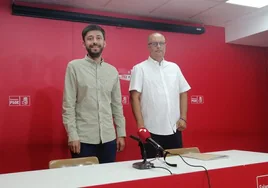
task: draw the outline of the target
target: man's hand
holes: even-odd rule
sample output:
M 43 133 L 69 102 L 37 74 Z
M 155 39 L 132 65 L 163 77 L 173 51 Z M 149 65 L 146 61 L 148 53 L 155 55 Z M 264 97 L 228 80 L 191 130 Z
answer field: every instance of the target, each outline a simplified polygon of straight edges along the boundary
M 179 119 L 176 124 L 177 124 L 177 129 L 180 131 L 182 131 L 186 129 L 186 122 L 184 120 L 180 119 Z
M 77 141 L 72 141 L 68 143 L 68 145 L 70 149 L 73 153 L 75 153 L 79 154 L 80 152 L 80 147 L 81 145 L 79 140 L 75 140 Z
M 119 152 L 124 150 L 125 146 L 125 141 L 124 137 L 118 137 L 117 140 L 117 151 Z

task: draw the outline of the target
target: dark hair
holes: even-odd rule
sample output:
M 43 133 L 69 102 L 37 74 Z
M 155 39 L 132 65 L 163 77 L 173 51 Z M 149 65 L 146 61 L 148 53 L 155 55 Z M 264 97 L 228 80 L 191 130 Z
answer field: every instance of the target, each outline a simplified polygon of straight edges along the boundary
M 97 25 L 89 25 L 83 29 L 82 34 L 82 38 L 84 42 L 85 40 L 85 36 L 86 36 L 88 32 L 93 31 L 100 31 L 103 35 L 105 41 L 105 32 L 103 28 Z

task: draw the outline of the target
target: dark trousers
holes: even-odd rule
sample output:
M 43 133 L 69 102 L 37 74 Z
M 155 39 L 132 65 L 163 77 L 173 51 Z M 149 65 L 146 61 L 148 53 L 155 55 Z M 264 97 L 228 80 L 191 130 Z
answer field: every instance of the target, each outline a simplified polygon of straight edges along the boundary
M 113 141 L 105 143 L 97 144 L 91 144 L 81 143 L 81 147 L 80 152 L 79 154 L 71 152 L 71 154 L 72 158 L 76 158 L 85 157 L 95 156 L 98 158 L 99 162 L 100 163 L 104 163 L 115 162 L 116 157 L 116 153 L 117 147 L 116 140 L 113 140 Z
M 171 135 L 160 135 L 152 134 L 151 132 L 151 138 L 155 141 L 161 146 L 165 149 L 170 149 L 181 148 L 183 147 L 182 140 L 182 135 L 181 131 L 177 131 L 177 132 Z M 147 158 L 155 158 L 157 155 L 161 157 L 163 156 L 163 153 L 157 151 L 150 143 L 145 143 L 144 145 L 146 152 Z M 143 153 L 142 148 L 141 146 L 141 154 L 143 158 Z

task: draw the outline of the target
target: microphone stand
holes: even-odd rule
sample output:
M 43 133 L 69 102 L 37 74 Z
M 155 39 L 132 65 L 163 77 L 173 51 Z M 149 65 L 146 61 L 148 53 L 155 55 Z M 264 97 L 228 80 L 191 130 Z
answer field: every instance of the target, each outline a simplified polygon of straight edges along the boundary
M 141 147 L 143 160 L 142 162 L 137 162 L 132 165 L 132 167 L 140 170 L 149 169 L 153 168 L 154 164 L 148 161 L 147 160 L 147 156 L 145 147 L 142 141 L 138 138 L 131 135 L 130 137 L 135 140 L 139 142 L 139 146 Z
M 148 142 L 153 145 L 151 146 L 154 146 L 157 152 L 157 156 L 163 156 L 165 163 L 169 166 L 173 167 L 177 167 L 177 164 L 172 164 L 166 161 L 166 158 L 168 154 L 172 154 L 169 152 L 164 150 L 159 144 L 151 142 Z

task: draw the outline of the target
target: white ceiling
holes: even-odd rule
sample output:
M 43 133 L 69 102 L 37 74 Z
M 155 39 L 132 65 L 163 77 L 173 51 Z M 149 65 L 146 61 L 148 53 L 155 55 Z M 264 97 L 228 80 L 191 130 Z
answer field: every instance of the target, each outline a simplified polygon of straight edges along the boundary
M 267 36 L 268 28 L 268 6 L 260 9 L 224 3 L 227 0 L 17 0 L 19 1 L 52 4 L 57 4 L 74 7 L 93 10 L 105 11 L 147 17 L 162 19 L 167 19 L 185 21 L 192 23 L 198 23 L 206 25 L 218 26 L 228 28 L 228 32 L 237 32 L 237 28 L 232 29 L 232 25 L 240 19 L 251 16 L 256 19 L 254 14 L 260 12 L 260 10 L 264 10 L 266 18 L 265 30 L 260 30 L 260 36 L 257 36 L 258 32 L 249 33 L 225 41 L 232 43 L 240 44 L 239 39 L 242 38 L 241 44 L 247 45 L 262 46 L 268 47 L 268 41 L 264 42 L 261 38 Z M 251 35 L 253 38 L 247 40 Z M 231 35 L 226 34 L 226 38 Z M 253 23 L 252 27 L 255 27 Z M 243 27 L 239 28 L 243 30 Z

